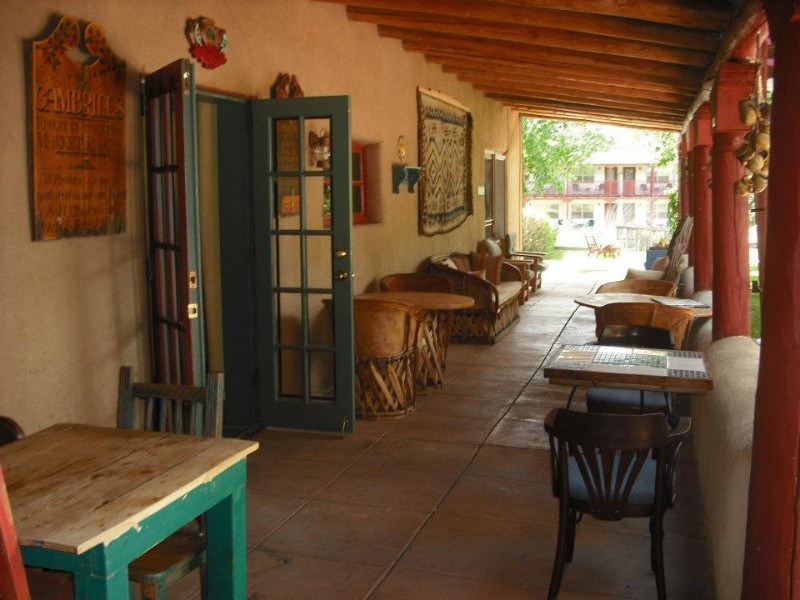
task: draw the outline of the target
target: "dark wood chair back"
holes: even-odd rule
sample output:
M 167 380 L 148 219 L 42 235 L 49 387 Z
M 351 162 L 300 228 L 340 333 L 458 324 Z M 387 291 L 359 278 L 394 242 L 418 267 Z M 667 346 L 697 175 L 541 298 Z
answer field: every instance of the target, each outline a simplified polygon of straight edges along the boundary
M 681 418 L 675 430 L 670 428 L 664 414 L 622 415 L 580 412 L 555 408 L 547 415 L 544 425 L 550 440 L 553 494 L 559 499 L 559 535 L 553 572 L 548 599 L 556 599 L 566 562 L 571 561 L 575 538 L 575 527 L 582 514 L 590 514 L 597 519 L 615 521 L 628 517 L 649 517 L 651 521 L 651 569 L 655 572 L 659 600 L 666 600 L 663 555 L 663 514 L 674 502 L 674 480 L 679 448 L 690 433 L 690 418 Z
M 610 325 L 646 326 L 667 329 L 673 337 L 674 349 L 683 349 L 689 329 L 694 318 L 694 311 L 690 308 L 684 307 L 668 306 L 654 302 L 630 303 L 623 302 L 619 303 L 611 303 L 595 309 L 598 337 L 600 337 L 605 328 Z
M 205 387 L 188 386 L 156 383 L 137 383 L 132 380 L 132 367 L 124 366 L 120 368 L 118 399 L 118 428 L 139 429 L 212 437 L 222 437 L 222 407 L 224 395 L 224 378 L 222 372 L 208 372 Z
M 0 416 L 0 445 L 4 445 L 20 439 L 24 438 L 24 432 L 20 425 L 12 418 L 5 416 Z
M 426 292 L 453 293 L 453 285 L 451 281 L 442 276 L 431 273 L 415 273 L 397 273 L 384 276 L 380 281 L 380 290 L 383 292 L 403 292 L 407 291 Z
M 640 325 L 606 325 L 597 341 L 601 345 L 670 349 L 674 349 L 674 340 L 669 329 Z

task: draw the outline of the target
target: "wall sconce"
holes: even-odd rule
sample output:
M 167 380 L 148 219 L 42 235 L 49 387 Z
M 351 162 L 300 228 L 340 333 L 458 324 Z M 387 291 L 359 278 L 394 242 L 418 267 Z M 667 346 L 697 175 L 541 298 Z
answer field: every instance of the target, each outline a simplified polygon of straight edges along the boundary
M 421 167 L 417 166 L 409 166 L 404 163 L 406 152 L 406 142 L 405 137 L 400 135 L 397 142 L 398 157 L 402 163 L 392 165 L 392 187 L 393 193 L 398 194 L 401 185 L 406 184 L 409 192 L 413 192 L 415 186 L 421 178 Z
M 413 192 L 415 186 L 421 178 L 421 167 L 417 166 L 412 166 L 400 164 L 392 164 L 392 189 L 394 193 L 399 194 L 399 187 L 404 184 L 407 184 L 409 192 Z

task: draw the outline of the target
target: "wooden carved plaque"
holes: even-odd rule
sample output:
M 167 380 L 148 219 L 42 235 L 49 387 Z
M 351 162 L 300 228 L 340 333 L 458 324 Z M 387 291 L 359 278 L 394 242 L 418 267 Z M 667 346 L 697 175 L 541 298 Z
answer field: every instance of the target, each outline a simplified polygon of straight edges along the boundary
M 83 45 L 92 58 L 85 64 L 78 63 L 67 53 L 77 47 L 81 37 L 78 22 L 73 17 L 63 16 L 50 37 L 32 44 L 32 142 L 33 168 L 32 195 L 34 240 L 119 233 L 125 229 L 126 198 L 125 111 L 126 70 L 124 61 L 117 58 L 109 48 L 99 24 L 89 23 L 84 30 Z

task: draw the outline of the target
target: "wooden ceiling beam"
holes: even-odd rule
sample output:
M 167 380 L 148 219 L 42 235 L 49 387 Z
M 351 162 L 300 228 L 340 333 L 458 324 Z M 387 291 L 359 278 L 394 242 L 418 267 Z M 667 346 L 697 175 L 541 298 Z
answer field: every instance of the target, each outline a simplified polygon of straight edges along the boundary
M 534 83 L 542 85 L 551 85 L 578 90 L 602 90 L 612 94 L 631 93 L 640 97 L 656 100 L 667 100 L 677 103 L 691 101 L 694 97 L 693 91 L 659 86 L 642 85 L 636 78 L 617 79 L 603 76 L 591 77 L 570 75 L 559 71 L 546 71 L 510 72 L 504 69 L 500 70 L 487 65 L 480 67 L 465 68 L 457 66 L 441 65 L 444 72 L 454 74 L 463 81 L 472 83 L 493 82 L 505 84 L 524 83 Z
M 539 61 L 560 64 L 582 66 L 609 72 L 616 70 L 643 73 L 658 73 L 664 77 L 687 79 L 696 83 L 701 80 L 704 69 L 689 66 L 661 63 L 640 58 L 626 58 L 588 52 L 575 52 L 570 50 L 538 46 L 531 44 L 517 44 L 505 42 L 493 42 L 466 37 L 424 32 L 416 32 L 384 26 L 377 26 L 381 35 L 402 40 L 406 49 L 425 53 L 447 52 L 482 57 L 486 59 L 508 59 L 536 65 Z
M 612 17 L 635 18 L 644 22 L 657 23 L 708 31 L 722 31 L 729 21 L 729 11 L 719 7 L 714 7 L 707 3 L 695 2 L 691 0 L 591 0 L 503 0 L 507 3 L 530 9 L 551 9 L 583 14 L 603 15 Z
M 658 105 L 647 102 L 640 102 L 633 98 L 622 98 L 618 97 L 608 98 L 591 95 L 574 95 L 554 93 L 550 91 L 541 91 L 500 88 L 489 86 L 475 85 L 477 90 L 490 94 L 502 94 L 520 99 L 527 99 L 531 101 L 542 101 L 568 103 L 601 109 L 616 110 L 629 110 L 654 113 L 673 118 L 680 119 L 685 115 L 685 107 Z
M 634 120 L 642 124 L 648 123 L 654 125 L 663 126 L 668 124 L 679 129 L 681 121 L 671 116 L 665 116 L 661 113 L 632 110 L 609 110 L 602 107 L 574 103 L 539 101 L 503 94 L 487 94 L 488 97 L 525 111 L 537 111 L 542 115 L 554 115 L 550 118 L 558 118 L 570 116 L 585 116 L 589 115 L 603 122 L 607 119 L 621 119 Z
M 640 22 L 614 17 L 597 16 L 586 14 L 580 15 L 545 9 L 533 11 L 521 7 L 487 3 L 480 0 L 450 0 L 429 2 L 425 0 L 413 0 L 389 7 L 380 0 L 358 0 L 347 4 L 347 15 L 352 20 L 379 23 L 381 18 L 402 18 L 417 22 L 435 19 L 446 19 L 471 27 L 478 25 L 490 25 L 502 27 L 531 27 L 614 39 L 709 53 L 715 52 L 721 35 L 711 32 L 699 32 L 691 29 Z
M 566 78 L 545 76 L 538 77 L 530 76 L 523 78 L 487 73 L 466 72 L 462 71 L 456 73 L 459 80 L 476 85 L 490 86 L 512 90 L 551 90 L 556 93 L 567 95 L 571 93 L 584 97 L 592 94 L 601 97 L 616 98 L 630 98 L 640 101 L 652 102 L 658 105 L 671 106 L 679 106 L 685 111 L 694 98 L 690 95 L 678 94 L 638 89 L 622 85 L 610 85 L 605 83 L 585 82 Z
M 653 129 L 673 131 L 680 131 L 674 122 L 660 122 L 648 120 L 641 120 L 622 117 L 615 115 L 603 116 L 605 115 L 593 115 L 564 112 L 556 114 L 550 110 L 539 111 L 533 107 L 509 105 L 509 108 L 518 112 L 521 117 L 525 117 L 550 120 L 583 122 L 586 123 L 618 125 L 624 127 L 653 130 Z
M 558 11 L 568 18 L 570 13 L 586 17 L 602 17 L 636 21 L 642 25 L 654 24 L 685 28 L 693 30 L 717 32 L 723 30 L 728 22 L 728 11 L 688 0 L 630 0 L 623 2 L 619 0 L 593 0 L 589 3 L 585 0 L 505 0 L 489 2 L 482 0 L 403 0 L 402 7 L 411 10 L 418 10 L 441 14 L 445 12 L 452 14 L 478 15 L 482 14 L 477 7 L 482 4 L 488 6 L 488 10 L 505 10 L 516 8 L 533 15 L 546 11 Z M 324 2 L 346 5 L 390 10 L 399 8 L 397 0 L 316 0 Z
M 713 57 L 711 54 L 692 50 L 676 49 L 658 45 L 616 40 L 610 37 L 566 32 L 550 29 L 504 25 L 472 25 L 449 22 L 443 19 L 412 19 L 355 13 L 358 19 L 377 24 L 382 34 L 402 39 L 409 35 L 415 35 L 421 32 L 437 35 L 443 34 L 462 37 L 466 39 L 473 38 L 488 39 L 494 42 L 508 42 L 519 45 L 558 49 L 569 48 L 573 51 L 632 59 L 644 59 L 658 63 L 673 64 L 702 68 L 706 68 Z
M 509 77 L 558 77 L 588 82 L 604 83 L 658 92 L 677 93 L 694 96 L 698 85 L 698 79 L 682 80 L 664 77 L 657 74 L 634 74 L 623 71 L 611 72 L 600 72 L 596 69 L 541 62 L 535 65 L 516 61 L 495 59 L 488 61 L 478 57 L 443 54 L 426 54 L 426 59 L 430 62 L 440 64 L 445 72 L 452 73 L 478 71 L 496 74 L 501 73 Z

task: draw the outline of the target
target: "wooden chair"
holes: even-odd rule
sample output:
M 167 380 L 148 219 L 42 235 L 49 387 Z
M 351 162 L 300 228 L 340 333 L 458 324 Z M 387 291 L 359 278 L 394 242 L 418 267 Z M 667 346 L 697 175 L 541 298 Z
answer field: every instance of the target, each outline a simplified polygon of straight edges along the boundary
M 547 252 L 516 250 L 516 238 L 514 234 L 506 234 L 503 240 L 502 248 L 504 257 L 508 260 L 518 260 L 527 261 L 532 263 L 531 268 L 533 277 L 529 277 L 530 294 L 534 292 L 542 287 L 542 273 L 547 270 L 547 265 L 544 260 L 547 256 Z
M 12 418 L 5 416 L 0 416 L 0 445 L 4 445 L 20 439 L 24 438 L 24 432 L 20 425 Z
M 597 412 L 623 414 L 646 414 L 656 412 L 665 414 L 670 422 L 674 424 L 672 397 L 668 392 L 599 387 L 592 387 L 586 390 L 586 407 L 589 412 Z M 600 345 L 654 348 L 661 349 L 674 349 L 674 342 L 671 332 L 667 329 L 649 326 L 612 324 L 605 327 L 598 341 Z
M 690 433 L 691 420 L 683 417 L 675 429 L 670 429 L 663 414 L 629 416 L 586 413 L 555 408 L 547 415 L 544 425 L 550 439 L 552 485 L 553 493 L 559 500 L 559 526 L 557 546 L 548 599 L 555 600 L 559 591 L 566 563 L 572 560 L 575 543 L 576 526 L 584 513 L 600 520 L 616 521 L 626 518 L 649 518 L 651 537 L 651 570 L 655 573 L 658 600 L 666 600 L 663 547 L 663 517 L 667 508 L 673 506 L 675 498 L 674 485 L 678 450 Z
M 397 273 L 384 276 L 379 282 L 381 292 L 400 292 L 407 291 L 430 292 L 453 293 L 453 287 L 451 282 L 447 278 L 431 273 Z
M 486 238 L 479 243 L 478 248 L 479 253 L 483 253 L 495 257 L 502 257 L 504 262 L 513 266 L 519 270 L 524 283 L 520 305 L 541 287 L 541 276 L 546 267 L 543 263 L 544 253 L 530 252 L 513 252 L 509 250 L 510 235 L 503 239 L 493 238 Z
M 693 217 L 689 215 L 682 216 L 674 233 L 670 241 L 667 254 L 668 258 L 667 266 L 663 274 L 662 279 L 675 282 L 677 284 L 680 275 L 679 268 L 681 259 L 687 248 L 693 227 Z
M 628 325 L 656 327 L 669 330 L 673 338 L 674 349 L 683 349 L 690 326 L 694 317 L 694 312 L 691 308 L 662 305 L 656 302 L 620 302 L 606 304 L 605 306 L 595 309 L 596 325 L 596 333 L 599 339 L 607 325 Z
M 584 236 L 587 246 L 587 255 L 590 256 L 595 255 L 599 255 L 600 248 L 600 244 L 596 240 L 595 236 Z
M 141 429 L 211 437 L 222 437 L 222 407 L 224 395 L 224 375 L 219 372 L 208 372 L 205 387 L 186 386 L 156 383 L 134 383 L 132 377 L 132 367 L 124 366 L 120 368 L 118 399 L 118 428 Z M 168 586 L 197 568 L 201 569 L 201 597 L 206 598 L 204 522 L 191 523 L 166 539 L 134 561 L 129 566 L 129 579 L 140 586 L 143 600 L 164 600 Z
M 678 287 L 675 282 L 664 280 L 642 279 L 625 279 L 604 283 L 597 288 L 596 293 L 632 293 L 673 297 L 676 295 Z
M 374 417 L 404 415 L 414 407 L 417 375 L 420 333 L 425 311 L 412 305 L 385 300 L 356 298 L 354 302 L 355 351 L 356 367 L 356 402 L 357 414 L 362 417 Z

